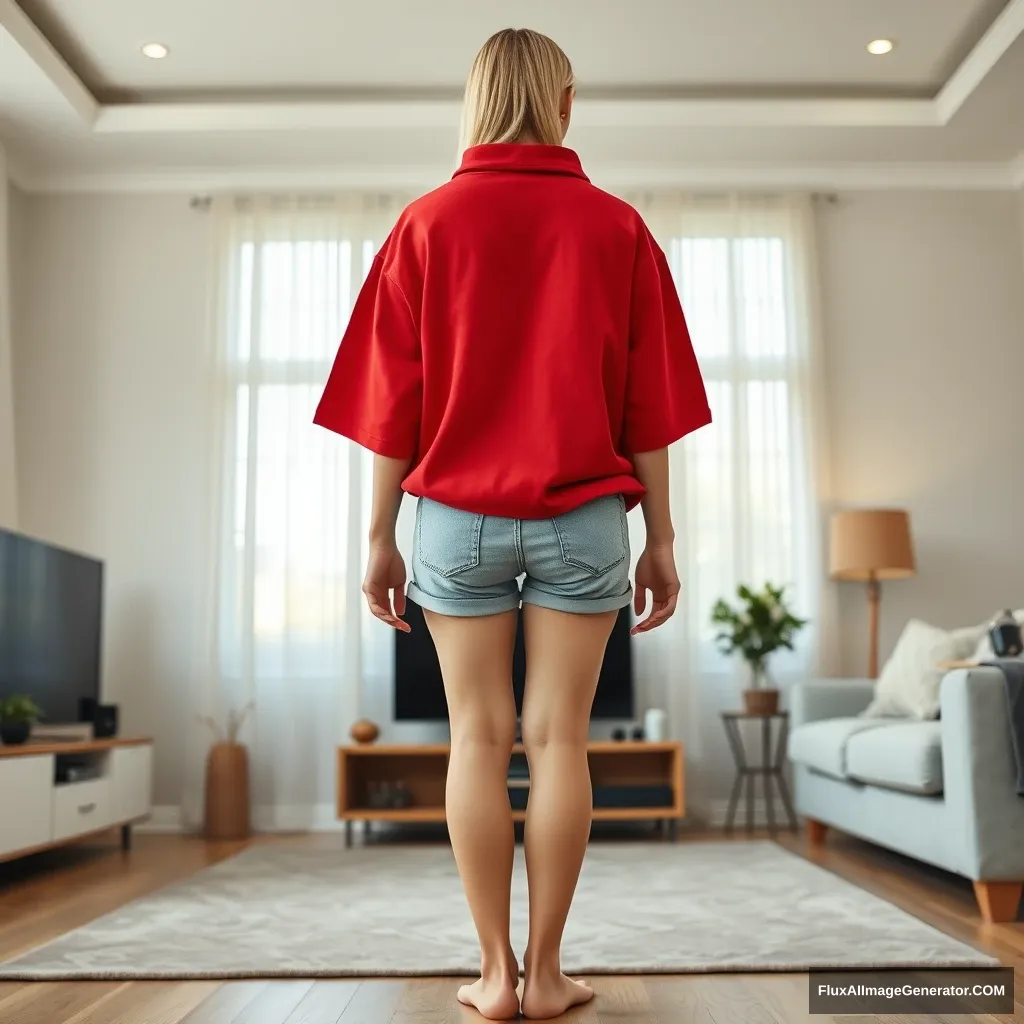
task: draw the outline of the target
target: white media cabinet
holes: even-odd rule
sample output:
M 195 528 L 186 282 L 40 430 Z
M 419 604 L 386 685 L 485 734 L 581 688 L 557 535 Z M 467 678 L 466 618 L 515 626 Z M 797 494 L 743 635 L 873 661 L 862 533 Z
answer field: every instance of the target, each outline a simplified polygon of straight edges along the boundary
M 151 815 L 152 741 L 147 738 L 113 738 L 63 742 L 30 742 L 20 745 L 0 745 L 0 862 L 73 842 L 83 837 L 120 827 L 123 848 L 130 848 L 131 825 Z M 75 781 L 58 781 L 58 771 L 70 763 L 86 770 L 90 777 Z

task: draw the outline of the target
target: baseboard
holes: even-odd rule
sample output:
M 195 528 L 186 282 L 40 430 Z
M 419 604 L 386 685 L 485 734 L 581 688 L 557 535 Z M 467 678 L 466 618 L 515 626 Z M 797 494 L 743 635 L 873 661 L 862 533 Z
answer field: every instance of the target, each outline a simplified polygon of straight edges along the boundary
M 173 805 L 161 805 L 153 808 L 149 818 L 135 826 L 135 830 L 141 833 L 165 834 L 172 833 L 180 833 L 183 829 L 183 823 L 181 807 Z
M 270 833 L 319 832 L 334 832 L 343 830 L 343 822 L 338 820 L 336 806 L 330 803 L 313 805 L 276 805 L 256 807 L 253 812 L 253 831 Z
M 729 801 L 725 799 L 713 799 L 708 802 L 708 823 L 710 827 L 721 828 L 726 824 Z M 755 826 L 759 828 L 768 826 L 767 806 L 764 798 L 755 798 L 753 805 L 753 818 Z M 742 829 L 746 827 L 747 804 L 745 798 L 740 798 L 735 813 L 733 825 L 735 829 Z M 775 824 L 780 827 L 787 826 L 789 822 L 784 808 L 777 799 L 773 804 Z

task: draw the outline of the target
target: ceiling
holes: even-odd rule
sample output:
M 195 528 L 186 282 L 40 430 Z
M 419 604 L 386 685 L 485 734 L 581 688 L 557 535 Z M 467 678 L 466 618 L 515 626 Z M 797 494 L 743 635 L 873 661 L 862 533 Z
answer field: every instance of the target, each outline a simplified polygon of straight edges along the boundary
M 570 143 L 600 177 L 655 184 L 710 182 L 959 182 L 971 187 L 1010 187 L 1024 177 L 1024 0 L 523 0 L 381 0 L 373 5 L 336 0 L 178 0 L 173 4 L 144 0 L 0 0 L 0 129 L 17 181 L 26 188 L 235 187 L 247 185 L 428 183 L 449 172 L 455 153 L 460 93 L 466 70 L 482 40 L 505 24 L 527 24 L 557 38 L 573 62 L 579 83 Z M 879 36 L 896 40 L 892 54 L 872 57 L 865 44 Z M 140 47 L 156 40 L 171 49 L 165 60 L 147 60 Z

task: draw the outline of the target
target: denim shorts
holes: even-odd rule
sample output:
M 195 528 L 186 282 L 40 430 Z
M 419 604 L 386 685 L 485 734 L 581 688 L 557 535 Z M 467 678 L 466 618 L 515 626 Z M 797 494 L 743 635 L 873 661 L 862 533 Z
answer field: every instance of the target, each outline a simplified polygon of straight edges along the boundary
M 630 603 L 633 595 L 629 577 L 630 558 L 625 506 L 621 494 L 596 499 L 552 519 L 511 519 L 461 511 L 426 498 L 418 498 L 409 598 L 425 609 L 452 616 L 482 616 L 515 609 L 523 602 L 570 613 L 599 613 L 618 609 Z

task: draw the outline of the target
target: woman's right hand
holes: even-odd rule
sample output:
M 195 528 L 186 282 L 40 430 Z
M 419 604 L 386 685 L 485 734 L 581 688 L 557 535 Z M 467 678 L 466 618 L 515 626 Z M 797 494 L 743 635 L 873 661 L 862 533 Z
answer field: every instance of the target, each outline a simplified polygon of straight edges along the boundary
M 649 545 L 643 551 L 636 566 L 634 586 L 634 612 L 638 617 L 643 614 L 647 604 L 647 592 L 651 591 L 652 605 L 650 614 L 632 627 L 631 635 L 649 631 L 659 626 L 669 619 L 675 612 L 680 583 L 676 569 L 672 544 Z

